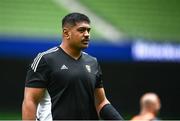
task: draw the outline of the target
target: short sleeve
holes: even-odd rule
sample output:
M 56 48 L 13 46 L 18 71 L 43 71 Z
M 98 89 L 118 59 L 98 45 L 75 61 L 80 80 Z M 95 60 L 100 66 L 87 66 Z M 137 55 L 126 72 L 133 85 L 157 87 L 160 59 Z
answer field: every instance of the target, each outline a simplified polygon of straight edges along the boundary
M 96 79 L 96 88 L 102 88 L 103 87 L 102 74 L 102 73 L 99 63 L 97 61 L 97 66 Z
M 28 70 L 27 72 L 25 86 L 28 87 L 46 88 L 47 86 L 48 79 L 49 69 L 46 61 L 44 57 L 39 54 L 34 60 L 31 65 L 28 66 Z

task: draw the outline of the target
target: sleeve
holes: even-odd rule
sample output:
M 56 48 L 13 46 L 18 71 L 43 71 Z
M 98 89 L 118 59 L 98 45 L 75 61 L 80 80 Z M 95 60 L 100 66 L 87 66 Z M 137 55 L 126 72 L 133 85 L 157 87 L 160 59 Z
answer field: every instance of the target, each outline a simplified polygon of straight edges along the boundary
M 98 62 L 97 61 L 97 65 L 96 78 L 96 88 L 102 88 L 103 87 L 102 74 L 101 68 Z
M 28 87 L 46 88 L 47 86 L 48 79 L 49 69 L 46 61 L 45 60 L 45 59 L 40 53 L 34 60 L 31 65 L 28 66 L 28 70 L 27 72 L 25 86 Z

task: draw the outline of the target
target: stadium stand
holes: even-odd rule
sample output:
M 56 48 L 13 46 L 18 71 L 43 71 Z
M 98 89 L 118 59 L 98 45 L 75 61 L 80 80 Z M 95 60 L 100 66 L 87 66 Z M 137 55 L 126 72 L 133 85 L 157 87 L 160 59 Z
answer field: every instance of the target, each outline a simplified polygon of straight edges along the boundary
M 1 13 L 0 20 L 0 35 L 6 35 L 11 36 L 9 35 L 32 36 L 56 36 L 60 37 L 61 27 L 61 18 L 69 12 L 64 6 L 60 6 L 57 4 L 52 0 L 44 0 L 46 1 L 40 0 L 34 0 L 36 1 L 28 0 L 1 0 L 0 3 L 0 15 Z M 98 33 L 92 30 L 92 35 L 96 37 L 102 37 L 99 35 L 95 33 Z
M 59 33 L 60 23 L 61 17 L 67 13 L 67 10 L 62 7 L 57 6 L 53 1 L 49 0 L 44 1 L 42 0 L 34 0 L 36 1 L 28 0 L 1 0 L 0 3 L 0 15 L 1 13 L 0 20 L 0 33 L 3 34 L 9 34 L 32 35 L 44 36 L 45 35 L 58 35 Z
M 149 1 L 145 0 L 110 0 L 112 1 L 106 0 L 77 0 L 87 7 L 92 11 L 103 18 L 111 23 L 119 29 L 120 31 L 124 32 L 127 37 L 134 38 L 138 38 L 167 41 L 169 40 L 174 41 L 178 41 L 180 37 L 179 33 L 180 29 L 180 23 L 179 25 L 180 18 L 180 14 L 179 10 L 180 0 L 171 0 L 171 3 L 167 0 L 153 0 Z M 0 0 L 0 34 L 14 34 L 29 35 L 58 36 L 60 31 L 58 26 L 62 16 L 66 14 L 68 11 L 64 6 L 60 6 L 56 4 L 53 0 L 45 0 L 47 1 L 39 0 L 34 1 L 30 0 Z M 97 34 L 98 32 L 93 31 L 92 35 L 98 38 L 100 35 Z
M 174 41 L 178 41 L 180 37 L 179 30 L 180 32 L 180 23 L 179 25 L 180 17 L 180 7 L 179 9 L 180 1 L 178 0 L 170 0 L 172 1 L 166 0 L 78 0 L 83 4 L 103 18 L 107 20 L 116 26 L 128 36 L 134 38 L 138 38 L 158 40 L 164 41 L 169 40 Z

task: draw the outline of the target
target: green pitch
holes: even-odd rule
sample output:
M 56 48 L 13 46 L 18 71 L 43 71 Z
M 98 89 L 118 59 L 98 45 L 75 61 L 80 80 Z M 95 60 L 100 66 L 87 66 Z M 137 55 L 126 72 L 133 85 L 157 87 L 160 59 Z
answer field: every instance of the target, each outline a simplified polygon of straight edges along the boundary
M 8 112 L 0 112 L 0 120 L 21 120 L 21 112 L 17 112 L 13 111 L 15 112 L 10 111 Z
M 13 111 L 15 112 L 10 111 L 8 112 L 0 112 L 0 120 L 21 120 L 21 112 L 17 112 Z M 124 118 L 128 120 L 129 119 L 133 116 L 130 115 L 124 115 L 126 116 L 123 115 Z

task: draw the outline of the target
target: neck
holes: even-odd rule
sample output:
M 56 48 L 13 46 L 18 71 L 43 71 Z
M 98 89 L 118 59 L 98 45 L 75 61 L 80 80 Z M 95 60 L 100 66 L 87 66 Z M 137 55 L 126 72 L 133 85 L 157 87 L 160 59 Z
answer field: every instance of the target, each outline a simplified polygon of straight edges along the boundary
M 148 115 L 150 117 L 155 117 L 156 114 L 154 113 L 156 112 L 144 110 L 142 111 L 141 111 L 140 115 Z
M 76 60 L 81 56 L 81 50 L 71 47 L 68 45 L 62 42 L 60 46 L 67 54 Z

